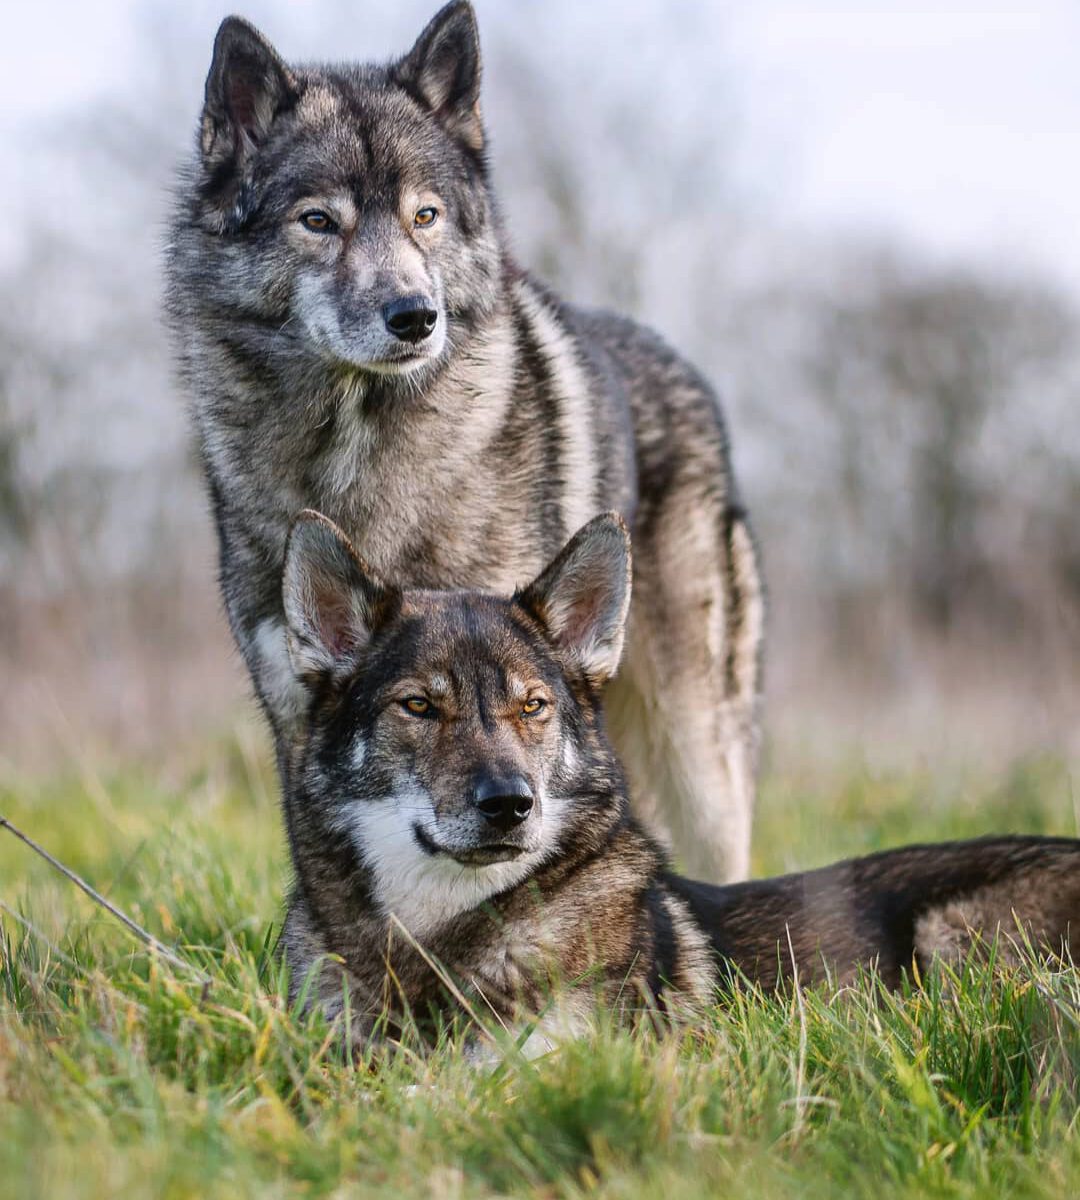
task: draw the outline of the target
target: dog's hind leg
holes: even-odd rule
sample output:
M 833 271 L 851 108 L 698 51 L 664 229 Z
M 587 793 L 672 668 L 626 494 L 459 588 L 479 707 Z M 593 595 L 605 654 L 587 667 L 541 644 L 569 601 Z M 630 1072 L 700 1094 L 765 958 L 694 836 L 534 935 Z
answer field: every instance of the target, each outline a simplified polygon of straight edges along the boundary
M 690 876 L 717 882 L 744 878 L 748 871 L 757 752 L 757 716 L 763 612 L 763 595 L 752 539 L 742 514 L 726 509 L 710 489 L 681 488 L 677 506 L 669 501 L 642 515 L 635 533 L 635 576 L 627 656 L 605 703 L 611 732 L 625 765 L 637 809 L 644 818 L 670 832 L 676 857 Z

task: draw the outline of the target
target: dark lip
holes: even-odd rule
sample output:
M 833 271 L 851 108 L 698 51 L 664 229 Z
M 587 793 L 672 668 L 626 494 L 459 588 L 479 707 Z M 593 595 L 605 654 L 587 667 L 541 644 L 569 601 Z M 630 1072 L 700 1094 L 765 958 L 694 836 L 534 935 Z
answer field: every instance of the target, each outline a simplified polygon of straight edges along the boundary
M 393 356 L 369 360 L 366 365 L 381 367 L 399 365 L 403 363 L 429 359 L 431 355 L 422 351 L 408 351 Z
M 513 860 L 521 856 L 525 851 L 520 847 L 507 844 L 491 844 L 472 848 L 467 851 L 461 851 L 454 853 L 447 851 L 455 860 L 463 865 L 478 866 Z
M 361 372 L 368 370 L 377 372 L 382 369 L 405 365 L 409 363 L 432 361 L 434 356 L 424 352 L 415 350 L 402 352 L 391 357 L 365 360 L 361 362 L 331 354 L 331 361 L 337 364 L 342 369 L 355 372 Z
M 425 361 L 436 357 L 431 351 L 430 345 L 425 341 L 412 345 L 402 343 L 392 349 L 381 357 L 369 360 L 367 365 L 378 366 L 391 366 L 413 361 Z
M 442 853 L 463 865 L 472 866 L 479 866 L 512 860 L 522 855 L 525 851 L 522 847 L 505 843 L 488 843 L 460 850 L 453 850 L 434 841 L 420 825 L 413 825 L 414 839 L 422 850 L 431 857 Z

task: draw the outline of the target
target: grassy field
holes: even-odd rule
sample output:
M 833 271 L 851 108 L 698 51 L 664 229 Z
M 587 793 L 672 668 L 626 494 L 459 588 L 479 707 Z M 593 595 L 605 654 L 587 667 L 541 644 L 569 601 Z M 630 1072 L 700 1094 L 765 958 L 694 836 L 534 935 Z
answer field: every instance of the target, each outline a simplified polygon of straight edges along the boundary
M 743 996 L 678 1034 L 622 1033 L 598 1024 L 593 1036 L 528 1064 L 509 1051 L 493 1073 L 469 1069 L 452 1043 L 425 1057 L 405 1050 L 377 1067 L 340 1061 L 321 1022 L 289 1014 L 278 997 L 279 972 L 271 953 L 286 872 L 272 773 L 255 739 L 240 736 L 208 751 L 187 775 L 140 769 L 43 781 L 7 779 L 0 786 L 0 812 L 41 841 L 179 953 L 191 969 L 149 960 L 139 943 L 9 835 L 0 832 L 0 900 L 34 927 L 4 914 L 0 947 L 0 1196 L 20 1197 L 533 1196 L 537 1197 L 858 1196 L 1064 1196 L 1080 1193 L 1080 980 L 1033 966 L 1002 976 L 973 969 L 901 998 L 880 994 L 871 980 L 840 992 L 823 988 L 778 999 Z M 1060 761 L 1031 760 L 992 780 L 966 773 L 874 776 L 859 768 L 808 776 L 767 772 L 757 818 L 755 868 L 761 872 L 801 867 L 903 841 L 1003 831 L 1076 833 L 1072 779 Z

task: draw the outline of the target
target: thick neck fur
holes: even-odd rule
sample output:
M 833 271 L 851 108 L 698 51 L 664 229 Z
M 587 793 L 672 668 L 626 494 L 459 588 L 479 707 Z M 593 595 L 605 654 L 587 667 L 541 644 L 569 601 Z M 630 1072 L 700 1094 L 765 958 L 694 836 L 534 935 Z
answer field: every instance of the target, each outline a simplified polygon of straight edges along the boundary
M 231 318 L 224 323 L 197 321 L 185 357 L 196 395 L 195 409 L 209 478 L 228 481 L 220 496 L 225 520 L 242 522 L 246 536 L 279 553 L 288 523 L 302 507 L 317 507 L 354 533 L 366 558 L 383 573 L 419 586 L 470 585 L 503 562 L 507 590 L 538 566 L 536 549 L 502 544 L 502 531 L 481 526 L 474 530 L 476 546 L 459 545 L 452 556 L 426 543 L 447 495 L 468 496 L 486 488 L 493 464 L 507 459 L 502 478 L 509 486 L 520 470 L 504 434 L 514 415 L 521 351 L 514 315 L 515 289 L 529 286 L 509 269 L 489 308 L 452 320 L 449 348 L 438 360 L 403 376 L 381 375 L 317 357 L 304 339 L 261 318 Z M 486 496 L 475 495 L 474 506 L 481 512 L 498 506 Z
M 417 907 L 399 914 L 387 911 L 377 869 L 350 832 L 349 804 L 340 795 L 315 746 L 297 756 L 285 810 L 296 871 L 292 921 L 302 912 L 309 947 L 340 955 L 357 1012 L 445 1007 L 446 993 L 431 965 L 433 959 L 506 1012 L 520 1002 L 542 1007 L 545 990 L 556 980 L 578 979 L 602 960 L 610 975 L 621 979 L 632 969 L 641 934 L 643 895 L 664 870 L 665 855 L 632 818 L 620 770 L 601 734 L 579 776 L 586 784 L 578 795 L 564 798 L 560 835 L 528 863 L 469 869 L 449 860 L 429 861 L 432 874 L 411 884 Z M 388 796 L 384 802 L 364 802 L 369 811 L 402 805 L 401 796 Z M 323 982 L 323 999 L 330 1004 L 341 979 L 335 976 Z M 600 948 L 594 944 L 594 935 L 609 928 L 621 936 Z M 386 837 L 388 833 L 366 826 L 368 837 Z M 414 871 L 428 869 L 413 854 Z

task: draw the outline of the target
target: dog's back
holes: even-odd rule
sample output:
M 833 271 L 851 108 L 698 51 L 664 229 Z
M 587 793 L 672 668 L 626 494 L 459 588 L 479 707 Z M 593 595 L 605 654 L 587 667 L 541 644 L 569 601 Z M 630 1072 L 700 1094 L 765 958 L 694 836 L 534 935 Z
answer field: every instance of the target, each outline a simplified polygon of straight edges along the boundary
M 687 903 L 700 927 L 707 932 L 720 964 L 730 964 L 749 979 L 769 989 L 797 971 L 802 982 L 812 982 L 828 970 L 841 982 L 858 968 L 873 965 L 888 986 L 897 986 L 904 972 L 927 969 L 934 958 L 962 959 L 972 948 L 974 934 L 988 945 L 997 938 L 1000 955 L 1007 960 L 1023 942 L 1072 955 L 1080 948 L 1080 841 L 1064 838 L 1009 836 L 903 847 L 813 870 L 718 888 L 668 874 L 665 884 Z

